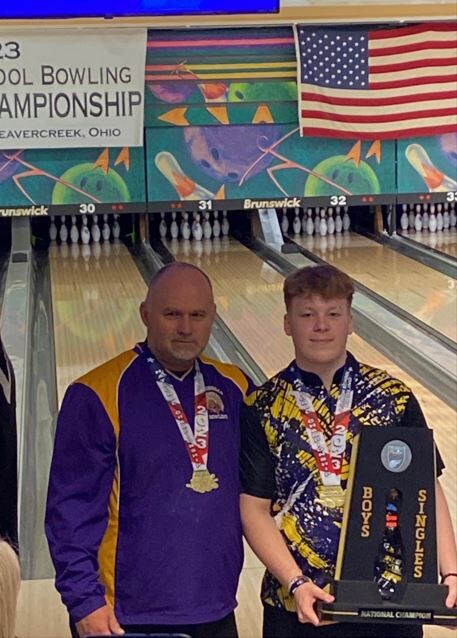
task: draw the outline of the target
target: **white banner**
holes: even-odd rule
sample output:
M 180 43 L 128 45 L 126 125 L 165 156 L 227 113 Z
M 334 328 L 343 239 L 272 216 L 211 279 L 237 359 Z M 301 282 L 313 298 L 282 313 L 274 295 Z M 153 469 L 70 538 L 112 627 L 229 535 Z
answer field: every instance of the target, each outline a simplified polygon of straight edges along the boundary
M 0 31 L 0 149 L 143 146 L 144 84 L 147 30 L 139 28 L 86 29 L 25 31 Z

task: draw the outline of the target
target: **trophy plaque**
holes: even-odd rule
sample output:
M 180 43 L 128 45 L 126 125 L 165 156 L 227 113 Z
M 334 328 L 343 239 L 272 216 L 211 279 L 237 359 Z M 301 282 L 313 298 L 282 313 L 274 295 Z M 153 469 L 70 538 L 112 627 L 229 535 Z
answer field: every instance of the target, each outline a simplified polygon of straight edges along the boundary
M 436 462 L 432 430 L 424 428 L 364 426 L 354 443 L 335 576 L 330 586 L 330 593 L 335 596 L 335 602 L 321 606 L 322 619 L 341 622 L 376 622 L 457 626 L 457 610 L 445 607 L 448 586 L 438 584 L 438 573 L 435 498 Z

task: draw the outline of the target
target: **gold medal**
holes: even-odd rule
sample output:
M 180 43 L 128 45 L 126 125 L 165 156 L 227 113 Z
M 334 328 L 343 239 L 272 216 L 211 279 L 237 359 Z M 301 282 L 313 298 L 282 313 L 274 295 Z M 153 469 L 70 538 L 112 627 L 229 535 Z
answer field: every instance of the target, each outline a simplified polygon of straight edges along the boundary
M 210 473 L 206 467 L 205 469 L 199 470 L 194 471 L 190 482 L 185 485 L 194 491 L 201 493 L 206 493 L 219 488 L 219 481 L 218 477 L 214 474 Z
M 318 495 L 317 502 L 324 506 L 328 508 L 338 508 L 343 507 L 345 500 L 345 495 L 343 490 L 340 485 L 324 485 L 317 488 Z

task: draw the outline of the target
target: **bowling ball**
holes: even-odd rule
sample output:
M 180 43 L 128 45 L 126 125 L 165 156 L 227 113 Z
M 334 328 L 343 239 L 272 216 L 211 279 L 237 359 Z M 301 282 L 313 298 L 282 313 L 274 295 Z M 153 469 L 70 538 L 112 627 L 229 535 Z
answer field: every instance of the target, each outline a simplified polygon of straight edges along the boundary
M 362 160 L 357 168 L 353 160 L 348 160 L 346 156 L 342 155 L 330 157 L 320 162 L 313 168 L 313 172 L 317 173 L 343 187 L 352 194 L 379 194 L 381 189 L 377 175 L 369 165 Z M 309 175 L 305 185 L 304 196 L 323 196 L 342 193 L 337 188 L 313 175 Z
M 256 125 L 254 126 L 223 126 L 187 127 L 184 131 L 184 138 L 193 160 L 206 174 L 224 183 L 237 183 L 248 169 L 263 153 L 262 149 L 266 148 L 280 139 L 283 134 L 283 127 L 278 125 Z M 262 172 L 272 163 L 273 159 L 272 155 L 266 154 L 253 168 L 247 179 Z
M 295 82 L 245 82 L 243 83 L 231 83 L 229 89 L 228 96 L 229 102 L 246 102 L 281 101 L 297 101 L 297 86 Z
M 178 104 L 186 100 L 195 89 L 195 84 L 187 81 L 172 81 L 161 84 L 149 84 L 147 85 L 150 92 L 161 101 L 172 104 Z
M 448 133 L 440 136 L 440 145 L 443 152 L 446 158 L 452 166 L 457 166 L 457 133 Z M 455 179 L 455 173 L 452 177 Z
M 60 179 L 76 187 L 93 196 L 102 203 L 119 202 L 126 202 L 130 201 L 130 194 L 127 185 L 121 176 L 113 169 L 109 168 L 107 174 L 100 167 L 96 167 L 91 163 L 83 163 L 74 166 L 65 171 Z M 70 188 L 65 184 L 57 183 L 53 189 L 52 198 L 52 204 L 76 204 L 88 202 L 92 202 L 93 200 Z

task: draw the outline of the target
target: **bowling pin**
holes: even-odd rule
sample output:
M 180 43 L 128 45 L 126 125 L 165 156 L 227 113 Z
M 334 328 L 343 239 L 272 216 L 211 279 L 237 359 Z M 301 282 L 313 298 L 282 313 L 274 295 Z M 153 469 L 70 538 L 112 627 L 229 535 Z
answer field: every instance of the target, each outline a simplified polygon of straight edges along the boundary
M 108 214 L 104 214 L 103 216 L 103 220 L 102 235 L 104 242 L 109 242 L 111 231 L 108 221 Z
M 114 221 L 112 231 L 113 236 L 114 240 L 119 239 L 121 230 L 119 221 L 119 216 L 118 214 L 114 214 Z
M 189 222 L 189 215 L 186 211 L 183 214 L 183 221 L 181 231 L 182 236 L 184 240 L 189 240 L 191 235 L 191 230 Z
M 335 228 L 336 233 L 340 233 L 342 232 L 343 226 L 342 220 L 340 214 L 340 208 L 338 205 L 336 208 Z
M 422 218 L 423 228 L 424 230 L 428 230 L 429 226 L 429 219 L 428 204 L 424 202 L 423 209 L 423 213 Z
M 443 221 L 442 204 L 438 202 L 437 207 L 437 217 L 436 215 L 437 223 L 437 231 L 442 231 L 443 229 Z
M 402 208 L 403 211 L 400 219 L 400 223 L 401 229 L 405 231 L 408 230 L 409 225 L 409 221 L 407 211 L 407 205 L 403 203 Z
M 430 210 L 429 223 L 429 231 L 432 233 L 436 232 L 437 228 L 437 219 L 435 213 L 435 205 L 431 204 Z
M 92 241 L 95 243 L 99 243 L 100 241 L 101 234 L 100 229 L 98 223 L 98 215 L 94 214 L 93 216 L 93 220 L 91 228 L 91 233 Z
M 167 225 L 165 219 L 165 214 L 164 212 L 160 212 L 160 216 L 161 220 L 159 226 L 159 232 L 160 236 L 162 239 L 166 238 L 167 234 Z
M 312 216 L 312 209 L 308 207 L 307 211 L 306 228 L 306 234 L 309 236 L 313 235 L 314 230 L 314 226 Z
M 66 218 L 65 216 L 61 216 L 61 225 L 59 231 L 59 236 L 60 240 L 62 243 L 66 243 L 68 239 L 68 231 L 65 221 L 66 223 Z
M 79 233 L 78 229 L 76 225 L 76 217 L 74 214 L 71 218 L 72 225 L 70 231 L 70 235 L 71 243 L 73 244 L 77 244 L 79 239 Z
M 224 236 L 228 236 L 230 228 L 229 222 L 227 216 L 227 211 L 223 210 L 222 213 L 223 219 L 221 228 L 223 237 Z
M 416 212 L 414 224 L 414 227 L 417 233 L 422 231 L 422 217 L 420 212 Z
M 213 232 L 213 236 L 216 238 L 220 237 L 221 231 L 221 226 L 218 217 L 219 214 L 217 210 L 215 211 L 214 211 Z
M 448 230 L 450 226 L 450 220 L 449 205 L 447 201 L 444 205 L 443 220 L 443 228 L 444 230 Z
M 49 229 L 49 239 L 52 241 L 56 241 L 58 232 L 57 229 L 55 222 L 55 216 L 51 216 L 51 221 Z
M 456 227 L 457 221 L 457 216 L 455 208 L 455 202 L 451 203 L 450 216 L 450 227 L 452 228 Z
M 335 232 L 335 221 L 333 217 L 333 209 L 331 206 L 328 210 L 328 222 L 327 220 L 328 233 L 332 236 Z
M 414 228 L 415 219 L 414 208 L 413 204 L 410 204 L 409 217 L 408 215 L 409 221 L 409 228 L 412 229 Z
M 200 222 L 200 216 L 199 212 L 194 214 L 194 219 L 192 225 L 192 236 L 196 242 L 200 242 L 202 238 L 203 234 L 203 230 L 202 226 Z M 202 253 L 200 251 L 199 255 L 200 257 Z
M 170 226 L 170 233 L 172 238 L 174 239 L 178 238 L 179 232 L 179 228 L 176 219 L 176 212 L 172 212 L 172 222 Z
M 204 219 L 203 224 L 203 235 L 205 239 L 211 239 L 212 233 L 212 229 L 210 221 L 210 212 L 206 211 L 203 215 Z
M 350 217 L 348 213 L 348 206 L 345 206 L 344 208 L 343 223 L 343 231 L 346 232 L 350 229 Z
M 302 226 L 301 225 L 301 221 L 299 215 L 299 209 L 297 206 L 295 209 L 295 215 L 293 221 L 293 231 L 295 235 L 299 235 L 301 231 Z
M 319 234 L 320 222 L 320 210 L 317 206 L 315 209 L 314 232 L 315 235 Z
M 321 220 L 320 218 L 319 233 L 321 237 L 328 235 L 327 234 L 327 229 L 328 229 L 325 214 L 326 216 L 326 212 L 324 208 L 322 208 L 320 214 Z
M 83 245 L 88 245 L 91 237 L 89 228 L 88 227 L 88 219 L 86 215 L 83 215 L 82 217 L 81 238 Z
M 282 211 L 281 228 L 284 235 L 288 234 L 289 226 L 289 222 L 287 214 L 287 210 L 285 207 Z

